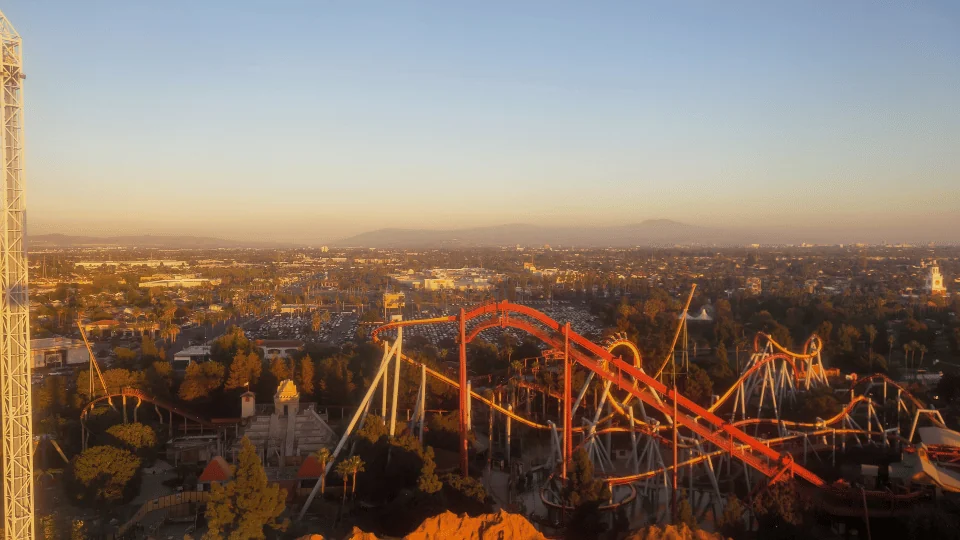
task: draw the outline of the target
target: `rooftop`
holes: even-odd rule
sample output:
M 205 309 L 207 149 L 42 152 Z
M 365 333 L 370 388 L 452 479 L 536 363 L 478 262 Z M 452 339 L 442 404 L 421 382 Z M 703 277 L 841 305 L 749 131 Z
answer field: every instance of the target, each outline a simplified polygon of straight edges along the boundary
M 209 462 L 197 480 L 200 482 L 223 482 L 229 480 L 233 476 L 230 466 L 222 456 L 216 456 Z

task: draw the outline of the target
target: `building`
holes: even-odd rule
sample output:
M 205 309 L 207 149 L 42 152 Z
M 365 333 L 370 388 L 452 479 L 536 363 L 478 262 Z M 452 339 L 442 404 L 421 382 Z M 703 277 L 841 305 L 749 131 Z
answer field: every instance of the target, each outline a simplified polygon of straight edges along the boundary
M 52 338 L 34 339 L 30 341 L 32 364 L 34 369 L 61 367 L 68 365 L 79 365 L 89 361 L 89 354 L 83 342 L 78 340 L 62 337 L 54 337 Z
M 199 491 L 209 491 L 212 484 L 216 483 L 221 484 L 229 482 L 233 477 L 233 475 L 231 467 L 222 456 L 216 456 L 210 460 L 197 480 Z
M 306 313 L 318 310 L 321 306 L 318 304 L 281 304 L 279 309 L 281 314 L 297 314 Z
M 934 262 L 929 268 L 925 284 L 925 290 L 928 294 L 935 295 L 941 295 L 946 293 L 946 289 L 944 285 L 944 279 L 935 260 Z
M 168 279 L 162 279 L 139 282 L 139 288 L 151 288 L 155 287 L 168 288 L 175 288 L 179 287 L 186 288 L 191 288 L 203 286 L 208 284 L 215 285 L 220 285 L 220 279 L 213 279 L 190 277 L 175 277 Z
M 757 295 L 761 294 L 762 290 L 762 285 L 760 277 L 749 277 L 746 281 L 746 287 L 747 291 L 751 294 Z
M 175 371 L 184 372 L 191 363 L 201 363 L 209 360 L 211 352 L 211 346 L 202 345 L 200 346 L 190 346 L 174 354 L 172 367 Z
M 162 267 L 169 268 L 177 268 L 187 266 L 187 261 L 169 260 L 133 260 L 131 261 L 79 261 L 74 263 L 74 266 L 86 268 L 99 268 L 103 266 L 113 267 L 128 266 L 126 267 L 143 266 L 154 268 Z
M 261 350 L 263 357 L 269 360 L 275 356 L 286 359 L 291 357 L 293 353 L 302 349 L 304 345 L 303 341 L 295 340 L 258 340 L 254 343 Z
M 247 437 L 256 448 L 264 464 L 282 466 L 292 463 L 299 464 L 308 456 L 321 448 L 333 448 L 339 438 L 327 422 L 326 418 L 314 411 L 314 404 L 301 403 L 298 389 L 292 380 L 281 381 L 274 397 L 274 404 L 271 411 L 269 405 L 257 406 L 257 414 L 244 419 L 245 423 L 242 436 Z M 239 442 L 234 448 L 235 453 L 239 448 Z

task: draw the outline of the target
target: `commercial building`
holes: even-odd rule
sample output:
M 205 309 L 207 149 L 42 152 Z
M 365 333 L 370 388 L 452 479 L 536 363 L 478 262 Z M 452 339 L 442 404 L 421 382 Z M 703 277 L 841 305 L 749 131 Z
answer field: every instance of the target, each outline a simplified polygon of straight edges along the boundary
M 191 288 L 203 286 L 208 284 L 215 285 L 220 285 L 220 279 L 213 279 L 190 277 L 182 277 L 176 276 L 172 278 L 147 281 L 143 281 L 139 283 L 139 288 L 151 288 L 155 287 L 168 288 L 175 288 L 179 287 L 186 288 Z
M 293 353 L 302 349 L 304 345 L 303 341 L 293 340 L 257 340 L 254 345 L 261 349 L 263 357 L 269 360 L 275 356 L 286 359 L 291 357 Z
M 212 347 L 204 345 L 200 346 L 190 346 L 174 354 L 173 361 L 173 370 L 181 372 L 185 371 L 191 363 L 201 363 L 209 360 Z
M 34 369 L 57 367 L 82 364 L 89 361 L 89 354 L 82 341 L 61 337 L 53 337 L 51 338 L 33 339 L 30 343 L 32 365 Z
M 83 261 L 75 262 L 74 266 L 86 268 L 99 268 L 103 266 L 114 267 L 125 266 L 129 267 L 140 266 L 144 266 L 152 268 L 164 267 L 169 268 L 177 268 L 187 266 L 187 261 L 169 260 L 133 260 L 131 261 Z

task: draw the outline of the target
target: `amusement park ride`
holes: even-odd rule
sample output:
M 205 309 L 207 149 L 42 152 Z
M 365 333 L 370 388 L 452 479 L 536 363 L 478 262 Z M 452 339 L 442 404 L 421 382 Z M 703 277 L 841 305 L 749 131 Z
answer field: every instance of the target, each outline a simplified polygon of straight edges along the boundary
M 799 353 L 790 351 L 765 334 L 756 335 L 754 352 L 732 387 L 701 407 L 676 390 L 673 351 L 648 374 L 636 344 L 617 334 L 601 346 L 573 331 L 569 323 L 563 324 L 532 308 L 504 301 L 484 304 L 452 316 L 418 320 L 396 320 L 372 330 L 372 340 L 384 349 L 379 367 L 338 442 L 323 474 L 328 474 L 340 454 L 352 451 L 351 434 L 366 420 L 378 391 L 388 431 L 392 437 L 404 429 L 423 440 L 426 421 L 428 376 L 459 391 L 459 467 L 462 474 L 470 474 L 468 434 L 474 429 L 473 407 L 486 407 L 492 429 L 494 414 L 503 418 L 508 450 L 513 423 L 545 432 L 552 445 L 539 498 L 545 507 L 561 513 L 570 511 L 560 496 L 575 449 L 584 448 L 609 489 L 610 498 L 603 510 L 616 509 L 635 501 L 640 493 L 653 500 L 667 493 L 676 509 L 677 497 L 698 495 L 697 507 L 719 514 L 727 500 L 725 494 L 740 487 L 752 496 L 773 483 L 795 477 L 819 493 L 835 514 L 862 515 L 868 506 L 872 515 L 891 515 L 929 497 L 930 489 L 912 489 L 920 481 L 944 491 L 960 492 L 960 434 L 946 429 L 942 417 L 898 384 L 880 373 L 834 389 L 821 358 L 822 341 L 814 334 Z M 523 331 L 546 343 L 545 368 L 563 376 L 562 393 L 538 386 L 533 377 L 523 376 L 511 388 L 499 387 L 493 396 L 475 390 L 468 376 L 467 345 L 487 330 L 510 328 Z M 832 464 L 850 445 L 889 454 L 900 450 L 911 466 L 901 468 L 900 477 L 914 481 L 882 491 L 855 489 L 843 482 L 829 483 L 810 468 Z M 459 337 L 459 363 L 456 380 L 402 353 L 404 327 L 436 324 L 457 325 Z M 133 415 L 143 403 L 152 403 L 173 434 L 178 419 L 185 434 L 194 429 L 209 433 L 238 428 L 202 418 L 137 390 L 108 391 L 101 378 L 102 394 L 84 408 L 81 419 L 86 440 L 86 417 L 94 408 L 121 400 L 125 422 L 128 400 L 135 400 Z M 789 421 L 784 414 L 802 393 L 816 390 L 834 392 L 850 398 L 834 417 L 809 422 Z M 401 363 L 409 364 L 420 373 L 416 404 L 406 426 L 397 423 Z M 558 400 L 557 421 L 533 417 L 529 406 L 534 391 Z M 629 451 L 619 467 L 613 463 L 611 437 L 629 438 Z M 584 398 L 589 389 L 600 387 L 597 406 L 587 405 Z M 300 510 L 302 520 L 319 490 L 315 487 Z M 575 391 L 573 384 L 575 370 L 584 370 L 583 385 Z M 673 340 L 675 348 L 687 319 L 682 316 Z M 525 391 L 527 407 L 524 415 L 516 405 Z M 910 425 L 908 436 L 901 437 L 901 419 Z M 912 440 L 917 432 L 928 445 Z M 506 390 L 514 399 L 498 399 Z M 921 419 L 934 425 L 918 427 Z
M 765 334 L 757 334 L 753 354 L 734 384 L 705 408 L 677 392 L 666 368 L 673 352 L 652 375 L 645 372 L 639 349 L 622 336 L 616 336 L 603 347 L 572 331 L 569 323 L 562 324 L 532 308 L 504 301 L 485 304 L 454 316 L 391 322 L 372 331 L 373 340 L 384 348 L 381 365 L 333 455 L 341 454 L 354 428 L 365 419 L 377 389 L 382 385 L 385 412 L 389 410 L 390 434 L 395 433 L 397 388 L 400 361 L 413 365 L 421 374 L 416 409 L 410 421 L 410 431 L 423 437 L 427 376 L 460 391 L 460 470 L 468 475 L 468 431 L 472 429 L 471 407 L 475 402 L 504 417 L 507 435 L 513 422 L 550 433 L 554 448 L 551 461 L 560 479 L 565 479 L 574 449 L 584 447 L 610 487 L 611 499 L 604 509 L 616 508 L 635 499 L 639 488 L 647 494 L 664 489 L 675 498 L 681 476 L 692 489 L 694 481 L 707 487 L 715 513 L 726 503 L 720 487 L 742 482 L 751 494 L 783 479 L 795 477 L 837 500 L 858 503 L 861 516 L 867 501 L 887 514 L 927 495 L 919 490 L 882 491 L 856 490 L 843 483 L 829 484 L 807 467 L 810 458 L 822 461 L 820 454 L 829 454 L 832 465 L 848 445 L 923 453 L 925 472 L 935 468 L 932 483 L 947 491 L 960 491 L 960 475 L 944 467 L 952 460 L 960 460 L 948 447 L 926 451 L 912 441 L 919 418 L 930 418 L 938 430 L 948 433 L 940 416 L 884 374 L 862 378 L 847 389 L 831 390 L 849 395 L 849 402 L 833 417 L 810 423 L 783 419 L 784 404 L 795 402 L 800 393 L 831 386 L 821 359 L 822 341 L 814 334 L 799 353 L 789 351 Z M 562 363 L 563 385 L 559 426 L 552 421 L 537 422 L 473 390 L 468 380 L 466 345 L 491 328 L 513 328 L 527 332 L 547 345 Z M 459 382 L 414 360 L 402 353 L 402 332 L 407 326 L 455 323 L 459 330 Z M 628 433 L 631 447 L 627 462 L 631 474 L 615 474 L 609 445 L 601 435 Z M 602 382 L 602 399 L 592 414 L 577 414 L 589 386 L 595 380 Z M 546 481 L 540 495 L 545 506 L 564 511 L 557 481 Z M 587 369 L 586 381 L 576 394 L 572 389 L 573 370 Z M 388 409 L 385 404 L 390 365 L 393 361 L 393 407 Z M 901 412 L 914 421 L 908 437 L 900 437 Z M 886 423 L 886 406 L 896 407 L 896 416 Z M 303 517 L 316 493 L 315 489 L 299 514 Z M 664 458 L 664 446 L 674 453 L 672 459 Z M 937 462 L 928 461 L 939 456 L 951 458 Z M 629 351 L 627 360 L 615 353 Z

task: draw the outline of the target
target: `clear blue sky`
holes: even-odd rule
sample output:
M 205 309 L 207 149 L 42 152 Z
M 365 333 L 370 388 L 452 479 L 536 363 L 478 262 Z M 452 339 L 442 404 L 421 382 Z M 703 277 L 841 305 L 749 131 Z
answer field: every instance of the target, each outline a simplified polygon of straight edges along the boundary
M 886 229 L 914 237 L 949 226 L 960 241 L 960 9 L 957 2 L 556 2 L 447 2 L 43 1 L 9 0 L 1 7 L 25 40 L 28 201 L 32 233 L 191 233 L 226 237 L 323 241 L 384 226 L 441 228 L 519 222 L 554 224 L 623 224 L 656 217 L 742 228 L 768 224 Z

